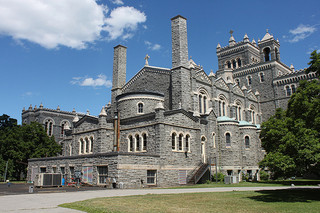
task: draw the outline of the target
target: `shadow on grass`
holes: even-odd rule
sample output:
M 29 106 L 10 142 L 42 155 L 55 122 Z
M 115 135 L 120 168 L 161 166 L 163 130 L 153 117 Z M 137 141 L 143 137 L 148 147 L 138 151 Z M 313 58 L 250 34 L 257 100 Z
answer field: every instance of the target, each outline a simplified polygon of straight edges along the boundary
M 249 197 L 248 198 L 256 201 L 269 202 L 305 202 L 316 201 L 320 201 L 320 189 L 303 189 L 299 188 L 301 189 L 294 189 L 274 190 L 268 190 L 258 191 L 261 195 Z
M 280 184 L 284 185 L 289 186 L 292 184 L 297 185 L 295 186 L 301 185 L 299 186 L 304 185 L 316 185 L 320 184 L 320 180 L 281 180 L 283 181 L 279 180 L 275 180 L 275 181 L 270 180 L 268 181 L 261 181 L 258 183 L 273 184 Z

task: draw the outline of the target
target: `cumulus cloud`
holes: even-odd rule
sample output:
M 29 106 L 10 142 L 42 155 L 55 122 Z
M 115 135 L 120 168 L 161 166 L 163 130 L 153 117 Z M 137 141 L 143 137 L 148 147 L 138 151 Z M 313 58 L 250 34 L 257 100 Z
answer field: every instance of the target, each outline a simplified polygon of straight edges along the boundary
M 111 80 L 107 80 L 107 77 L 105 75 L 101 74 L 95 79 L 94 79 L 90 77 L 73 77 L 71 83 L 72 84 L 83 86 L 99 87 L 103 86 L 108 88 L 112 86 L 112 82 Z
M 145 45 L 147 45 L 147 48 L 153 50 L 160 50 L 161 49 L 161 45 L 158 44 L 154 44 L 148 41 L 145 41 Z
M 120 37 L 124 39 L 132 37 L 133 33 L 137 28 L 138 24 L 146 21 L 146 15 L 133 7 L 123 6 L 115 9 L 111 11 L 110 18 L 109 16 L 106 20 L 106 25 L 104 29 L 106 31 L 109 33 L 109 40 L 113 40 Z
M 123 5 L 124 4 L 122 0 L 112 0 L 112 3 L 118 5 Z
M 1 0 L 0 9 L 0 35 L 10 36 L 19 43 L 25 40 L 36 43 L 48 49 L 53 49 L 62 46 L 78 49 L 82 49 L 87 48 L 88 44 L 93 43 L 98 40 L 102 40 L 106 31 L 109 40 L 120 38 L 131 38 L 137 28 L 138 24 L 146 21 L 146 15 L 135 8 L 122 6 L 115 9 L 108 16 L 109 10 L 107 6 L 102 4 L 98 4 L 96 0 L 56 0 L 52 1 L 40 0 Z M 114 0 L 115 3 L 121 4 L 122 0 Z
M 300 24 L 299 26 L 294 29 L 290 30 L 289 31 L 289 32 L 291 35 L 289 40 L 288 41 L 292 43 L 295 43 L 308 37 L 317 30 L 315 26 L 312 26 Z

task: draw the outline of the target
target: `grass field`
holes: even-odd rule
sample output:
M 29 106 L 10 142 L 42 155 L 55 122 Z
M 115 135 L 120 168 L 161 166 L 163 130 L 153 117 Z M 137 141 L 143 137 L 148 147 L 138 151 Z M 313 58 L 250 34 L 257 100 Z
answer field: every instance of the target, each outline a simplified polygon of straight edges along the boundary
M 288 189 L 286 190 L 268 190 L 256 192 L 252 191 L 242 192 L 223 192 L 201 193 L 154 195 L 132 196 L 108 198 L 101 198 L 59 205 L 63 207 L 71 208 L 91 213 L 96 212 L 128 212 L 132 213 L 141 212 L 188 212 L 192 213 L 199 212 L 221 212 L 219 213 L 230 212 L 234 213 L 243 212 L 265 213 L 274 212 L 301 212 L 305 213 L 310 212 L 320 212 L 320 189 Z
M 190 185 L 174 187 L 169 187 L 173 189 L 178 188 L 203 188 L 222 187 L 251 187 L 270 186 L 289 186 L 293 184 L 297 186 L 315 186 L 319 184 L 320 184 L 320 180 L 296 179 L 298 180 L 279 180 L 271 181 L 249 182 L 241 182 L 237 184 L 225 184 L 221 182 L 215 183 L 217 182 L 211 182 L 208 184 L 202 184 Z

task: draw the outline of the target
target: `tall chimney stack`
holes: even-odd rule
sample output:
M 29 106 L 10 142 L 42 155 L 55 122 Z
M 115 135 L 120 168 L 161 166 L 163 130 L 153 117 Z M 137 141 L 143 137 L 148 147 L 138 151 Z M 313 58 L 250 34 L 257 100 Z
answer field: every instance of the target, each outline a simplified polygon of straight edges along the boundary
M 188 68 L 188 52 L 187 31 L 187 19 L 183 17 L 179 15 L 171 19 L 172 31 L 172 67 L 173 69 L 178 67 L 183 66 Z

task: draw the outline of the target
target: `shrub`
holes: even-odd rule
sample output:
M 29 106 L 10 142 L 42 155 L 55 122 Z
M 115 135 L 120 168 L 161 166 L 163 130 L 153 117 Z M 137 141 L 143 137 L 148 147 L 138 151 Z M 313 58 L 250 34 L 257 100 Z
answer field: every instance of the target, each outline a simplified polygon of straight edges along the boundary
M 261 170 L 260 173 L 260 180 L 264 181 L 268 181 L 270 177 L 270 174 L 267 172 L 263 170 Z
M 217 177 L 218 182 L 224 182 L 224 179 L 225 175 L 223 173 L 219 172 L 217 174 L 218 179 Z M 215 182 L 216 180 L 216 174 L 214 173 L 212 177 L 212 181 Z

